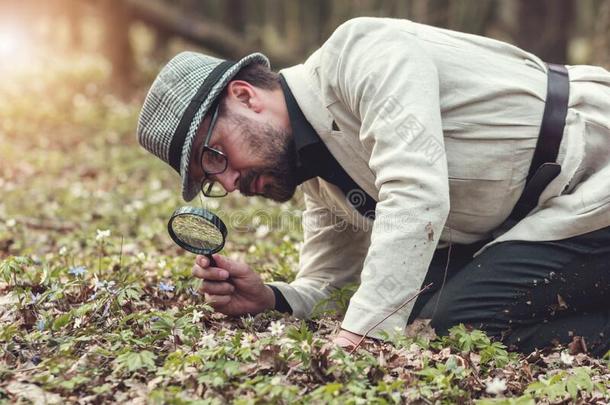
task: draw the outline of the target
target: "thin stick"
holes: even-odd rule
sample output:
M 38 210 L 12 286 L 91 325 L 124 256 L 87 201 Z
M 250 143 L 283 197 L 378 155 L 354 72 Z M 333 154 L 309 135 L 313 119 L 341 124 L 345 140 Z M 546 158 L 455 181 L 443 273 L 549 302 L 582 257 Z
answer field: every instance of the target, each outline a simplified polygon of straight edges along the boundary
M 120 247 L 119 262 L 119 269 L 122 269 L 122 263 L 123 251 L 124 237 L 125 236 L 121 235 L 121 243 Z
M 353 349 L 348 354 L 353 354 L 366 338 L 371 331 L 382 323 L 391 316 L 404 307 L 409 303 L 415 299 L 422 293 L 431 287 L 433 283 L 429 283 L 418 291 L 415 295 L 411 297 L 401 305 L 390 313 L 380 321 L 367 330 Z

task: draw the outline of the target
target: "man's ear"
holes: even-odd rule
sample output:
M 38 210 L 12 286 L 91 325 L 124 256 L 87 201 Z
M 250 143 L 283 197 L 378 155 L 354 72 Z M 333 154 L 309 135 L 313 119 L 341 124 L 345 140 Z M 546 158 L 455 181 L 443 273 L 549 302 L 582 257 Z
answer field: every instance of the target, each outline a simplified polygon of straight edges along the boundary
M 245 81 L 240 80 L 236 80 L 230 82 L 227 86 L 227 95 L 232 101 L 240 104 L 240 106 L 250 109 L 257 113 L 261 111 L 263 107 L 261 98 L 256 87 Z

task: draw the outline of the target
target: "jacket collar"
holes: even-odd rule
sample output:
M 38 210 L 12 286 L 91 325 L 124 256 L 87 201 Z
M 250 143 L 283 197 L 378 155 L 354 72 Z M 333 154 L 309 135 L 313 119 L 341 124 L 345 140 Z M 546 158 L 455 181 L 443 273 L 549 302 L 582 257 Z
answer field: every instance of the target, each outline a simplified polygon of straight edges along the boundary
M 297 176 L 298 176 L 297 183 L 299 184 L 316 176 L 318 173 L 314 170 L 315 166 L 311 164 L 311 154 L 322 142 L 320 138 L 314 129 L 305 117 L 283 76 L 280 73 L 280 83 L 285 100 L 291 126 L 295 149 Z
M 283 77 L 287 86 L 293 95 L 296 102 L 308 123 L 312 126 L 314 130 L 323 140 L 331 133 L 333 118 L 328 110 L 318 89 L 312 87 L 312 83 L 316 82 L 310 72 L 304 65 L 300 64 L 281 70 L 280 73 Z

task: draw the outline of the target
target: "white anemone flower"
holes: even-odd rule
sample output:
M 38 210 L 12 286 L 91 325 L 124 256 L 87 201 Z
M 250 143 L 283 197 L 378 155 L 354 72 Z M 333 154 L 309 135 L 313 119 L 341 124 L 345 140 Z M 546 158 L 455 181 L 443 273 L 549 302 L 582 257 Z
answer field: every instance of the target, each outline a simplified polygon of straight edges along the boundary
M 274 337 L 275 336 L 281 336 L 285 328 L 285 325 L 280 321 L 272 321 L 268 329 Z
M 96 234 L 96 240 L 98 241 L 102 241 L 107 238 L 110 237 L 111 233 L 111 231 L 109 230 L 103 230 L 97 229 Z
M 562 351 L 560 355 L 560 360 L 564 365 L 568 366 L 572 366 L 572 364 L 574 360 L 574 356 L 570 355 L 567 351 Z
M 489 382 L 486 383 L 486 393 L 494 395 L 499 395 L 503 393 L 507 388 L 506 381 L 502 379 L 497 378 L 493 378 L 493 380 Z

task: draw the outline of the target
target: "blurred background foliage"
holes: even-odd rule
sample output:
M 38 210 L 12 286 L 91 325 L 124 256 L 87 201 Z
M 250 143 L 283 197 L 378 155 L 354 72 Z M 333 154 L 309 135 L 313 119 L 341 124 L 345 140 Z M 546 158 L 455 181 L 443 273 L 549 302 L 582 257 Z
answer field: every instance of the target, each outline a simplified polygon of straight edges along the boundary
M 101 52 L 111 64 L 113 82 L 122 90 L 126 84 L 140 84 L 149 80 L 150 64 L 165 60 L 182 48 L 198 48 L 226 58 L 237 58 L 258 49 L 268 54 L 276 68 L 298 63 L 319 46 L 341 22 L 356 16 L 375 16 L 407 18 L 424 23 L 505 40 L 535 53 L 548 62 L 578 64 L 599 64 L 607 66 L 610 62 L 610 0 L 307 0 L 50 0 L 46 1 L 22 0 L 3 0 L 0 4 L 0 60 L 3 65 L 13 63 L 16 51 L 40 46 L 49 52 L 82 51 Z

